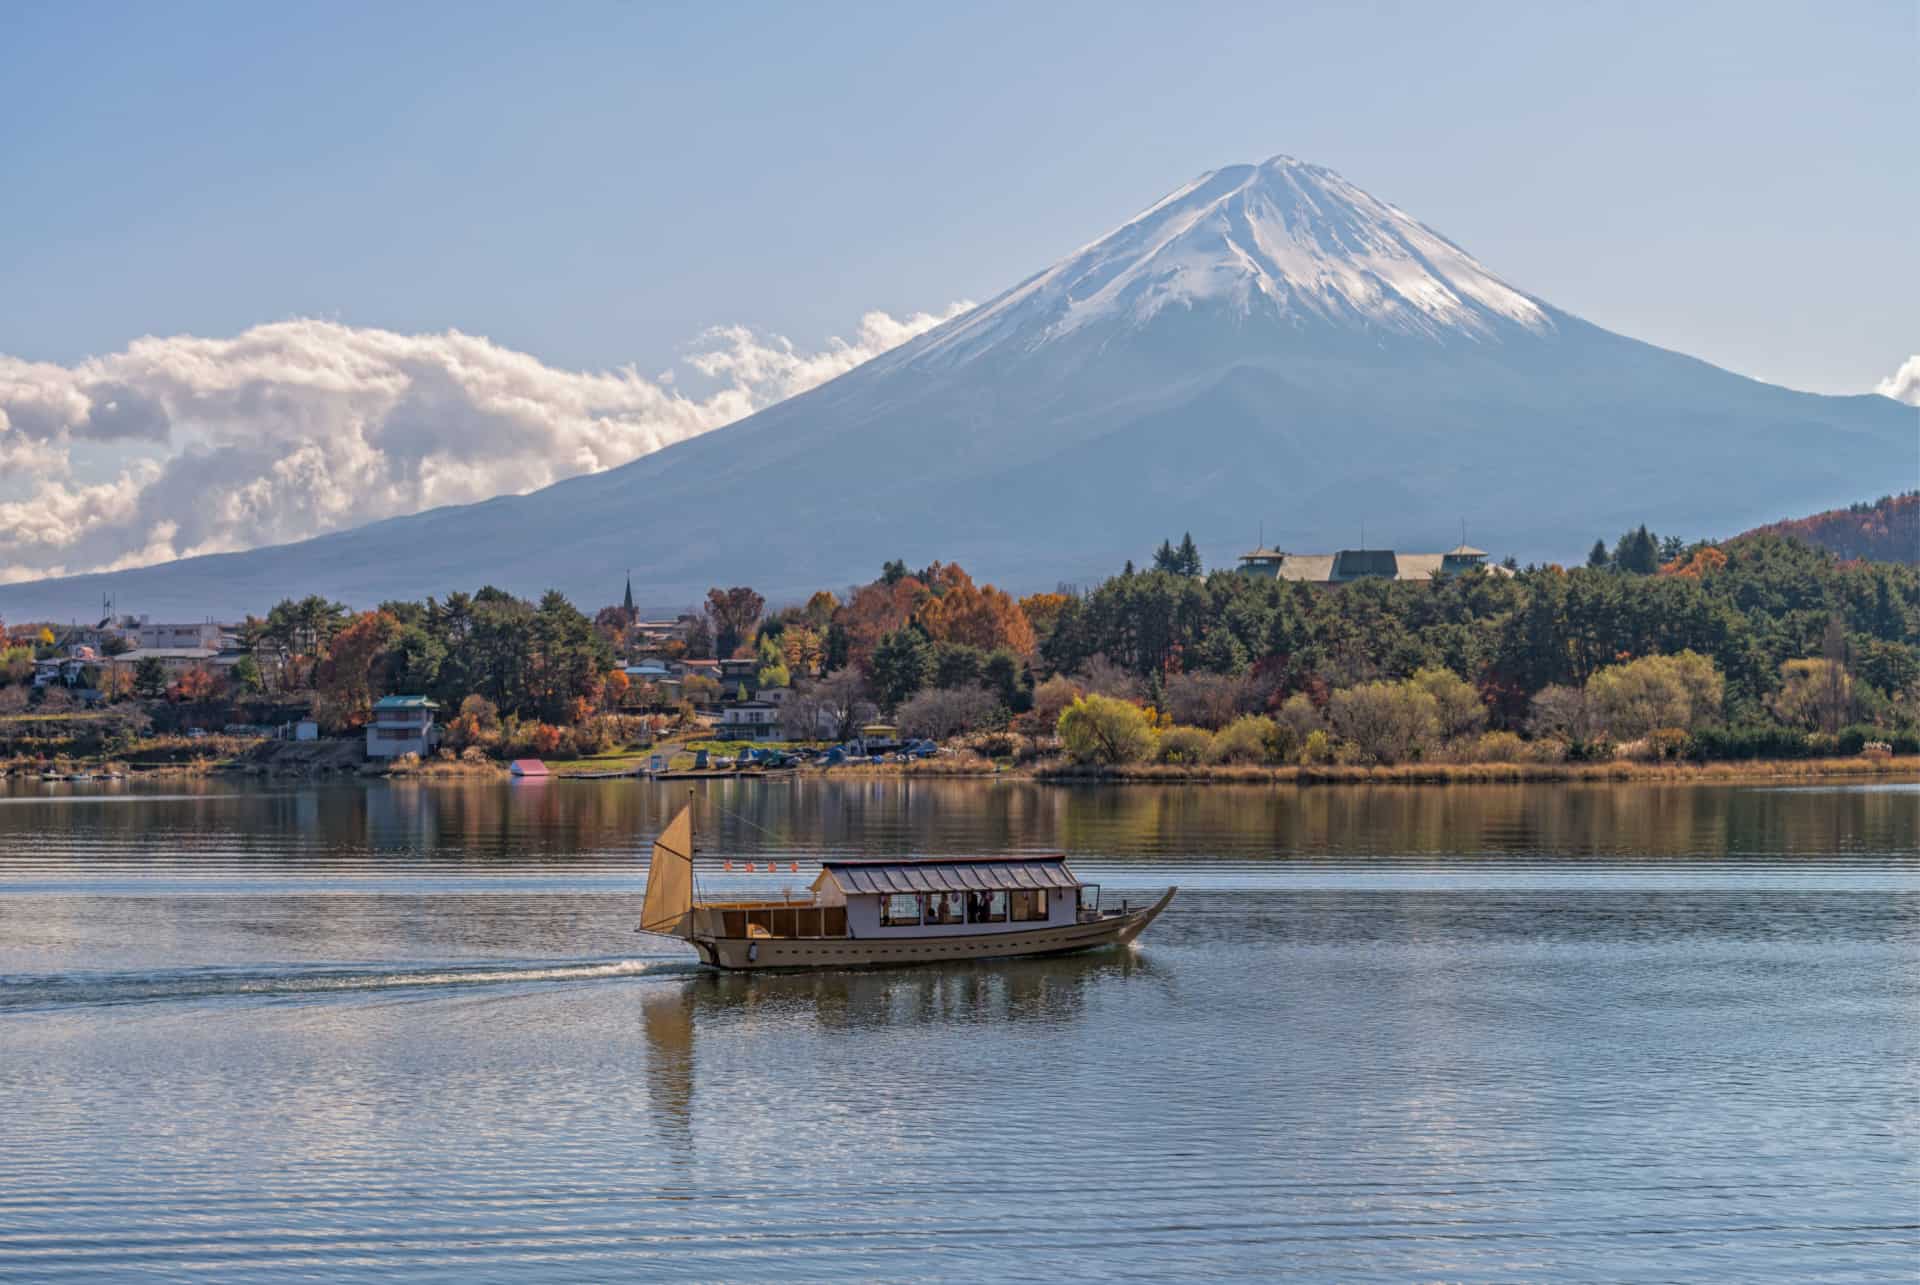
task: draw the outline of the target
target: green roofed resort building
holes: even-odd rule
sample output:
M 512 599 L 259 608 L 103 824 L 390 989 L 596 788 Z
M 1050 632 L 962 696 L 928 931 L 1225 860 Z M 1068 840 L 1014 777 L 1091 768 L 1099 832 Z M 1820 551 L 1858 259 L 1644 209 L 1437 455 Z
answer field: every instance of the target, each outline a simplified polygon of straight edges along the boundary
M 1262 546 L 1240 556 L 1240 573 L 1270 578 L 1338 585 L 1361 579 L 1419 581 L 1456 575 L 1477 568 L 1501 575 L 1511 574 L 1506 568 L 1486 563 L 1488 553 L 1463 543 L 1443 553 L 1407 553 L 1378 549 L 1348 549 L 1329 554 L 1298 554 Z

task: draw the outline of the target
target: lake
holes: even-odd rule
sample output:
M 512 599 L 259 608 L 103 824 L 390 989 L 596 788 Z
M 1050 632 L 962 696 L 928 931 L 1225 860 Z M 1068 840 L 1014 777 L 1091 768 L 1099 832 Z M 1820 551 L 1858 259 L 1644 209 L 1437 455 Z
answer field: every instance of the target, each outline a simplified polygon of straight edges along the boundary
M 0 783 L 0 1277 L 11 1279 L 651 1279 L 1327 1277 L 1347 1280 L 1912 1279 L 1920 1254 L 1920 786 L 1117 787 L 890 780 L 703 783 L 694 795 L 703 895 L 803 889 L 821 856 L 1060 850 L 1113 901 L 1182 886 L 1174 905 L 1132 950 L 1049 960 L 789 976 L 705 975 L 676 944 L 634 934 L 649 839 L 688 791 L 631 781 L 260 786 L 226 782 Z

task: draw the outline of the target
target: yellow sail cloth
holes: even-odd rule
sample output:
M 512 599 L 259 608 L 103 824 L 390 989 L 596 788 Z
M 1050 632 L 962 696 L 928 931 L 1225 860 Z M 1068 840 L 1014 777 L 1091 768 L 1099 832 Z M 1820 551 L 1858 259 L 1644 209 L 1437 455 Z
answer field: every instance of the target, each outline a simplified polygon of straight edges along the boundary
M 692 855 L 691 808 L 689 804 L 674 818 L 657 838 L 653 846 L 640 925 L 643 931 L 689 938 L 692 901 Z

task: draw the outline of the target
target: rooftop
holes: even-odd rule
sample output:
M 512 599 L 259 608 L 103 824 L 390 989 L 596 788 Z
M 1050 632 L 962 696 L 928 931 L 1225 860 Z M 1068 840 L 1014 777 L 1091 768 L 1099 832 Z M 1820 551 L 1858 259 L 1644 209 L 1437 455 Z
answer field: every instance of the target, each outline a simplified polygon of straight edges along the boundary
M 994 891 L 1024 889 L 1073 889 L 1080 884 L 1067 868 L 1064 857 L 976 857 L 953 861 L 823 860 L 822 878 L 830 878 L 845 894 L 869 894 Z
M 435 709 L 439 708 L 438 704 L 426 696 L 414 695 L 388 695 L 373 703 L 373 709 L 377 711 L 384 710 L 394 710 Z

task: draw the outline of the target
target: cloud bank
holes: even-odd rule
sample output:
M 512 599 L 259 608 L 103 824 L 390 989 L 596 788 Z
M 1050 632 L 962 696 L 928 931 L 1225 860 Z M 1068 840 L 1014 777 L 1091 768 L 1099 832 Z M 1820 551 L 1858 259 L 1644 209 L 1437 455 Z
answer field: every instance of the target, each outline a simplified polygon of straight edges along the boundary
M 0 583 L 121 568 L 289 541 L 429 508 L 533 490 L 564 478 L 613 467 L 714 429 L 837 376 L 970 307 L 958 302 L 939 315 L 867 313 L 852 339 L 833 338 L 820 352 L 800 352 L 787 340 L 734 325 L 705 332 L 682 361 L 715 384 L 704 396 L 679 392 L 671 373 L 649 380 L 630 367 L 600 373 L 557 369 L 527 355 L 463 333 L 408 335 L 308 319 L 257 326 L 229 339 L 143 337 L 118 353 L 68 366 L 0 357 Z
M 1874 389 L 1877 393 L 1907 404 L 1920 406 L 1920 353 L 1908 358 L 1893 375 L 1879 382 Z

